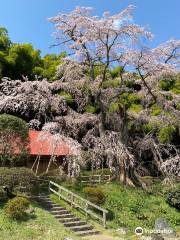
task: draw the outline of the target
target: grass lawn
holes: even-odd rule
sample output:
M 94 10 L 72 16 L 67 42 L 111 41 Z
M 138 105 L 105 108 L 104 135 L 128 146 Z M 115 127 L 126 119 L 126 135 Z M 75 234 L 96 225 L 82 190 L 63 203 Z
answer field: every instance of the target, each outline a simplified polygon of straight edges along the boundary
M 180 212 L 174 208 L 168 205 L 165 200 L 165 193 L 167 189 L 163 188 L 161 184 L 156 184 L 150 193 L 146 192 L 141 189 L 124 187 L 118 183 L 114 182 L 113 183 L 97 185 L 103 191 L 106 196 L 106 200 L 102 207 L 109 210 L 110 214 L 108 222 L 107 221 L 108 228 L 116 230 L 121 227 L 127 227 L 133 235 L 133 233 L 135 228 L 139 226 L 146 229 L 153 230 L 154 226 L 155 220 L 159 218 L 165 218 L 169 223 L 170 227 L 174 228 L 180 235 Z M 64 183 L 64 186 L 77 193 L 84 197 L 82 190 L 84 185 L 78 184 Z
M 2 205 L 0 207 L 0 240 L 64 240 L 65 237 L 72 237 L 73 240 L 77 240 L 82 238 L 80 238 L 75 236 L 70 232 L 69 232 L 50 214 L 46 211 L 42 209 L 35 204 L 32 205 L 35 211 L 35 217 L 22 222 L 12 221 L 11 221 L 5 216 L 3 212 Z

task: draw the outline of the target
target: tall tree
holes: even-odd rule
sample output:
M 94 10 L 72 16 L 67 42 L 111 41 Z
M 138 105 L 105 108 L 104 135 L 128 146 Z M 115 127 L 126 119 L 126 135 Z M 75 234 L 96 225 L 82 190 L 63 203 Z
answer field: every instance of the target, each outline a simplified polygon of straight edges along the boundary
M 6 56 L 7 64 L 7 65 L 5 69 L 4 70 L 4 76 L 16 79 L 20 78 L 27 76 L 30 78 L 28 79 L 33 79 L 33 70 L 35 66 L 39 66 L 41 65 L 41 61 L 40 50 L 34 50 L 33 46 L 30 44 L 13 44 L 9 50 L 9 53 L 7 57 Z
M 152 36 L 150 32 L 147 31 L 143 28 L 131 22 L 132 14 L 134 7 L 130 5 L 128 8 L 117 14 L 112 16 L 107 12 L 105 12 L 102 18 L 91 16 L 92 8 L 78 7 L 68 14 L 59 14 L 58 16 L 48 19 L 53 23 L 54 23 L 57 31 L 56 34 L 58 41 L 63 40 L 58 44 L 67 44 L 72 51 L 75 55 L 76 59 L 89 65 L 91 75 L 91 79 L 94 80 L 94 68 L 96 64 L 102 63 L 104 67 L 102 81 L 105 81 L 107 72 L 109 67 L 112 63 L 117 62 L 121 58 L 127 47 L 133 45 L 140 40 L 142 36 L 149 38 Z

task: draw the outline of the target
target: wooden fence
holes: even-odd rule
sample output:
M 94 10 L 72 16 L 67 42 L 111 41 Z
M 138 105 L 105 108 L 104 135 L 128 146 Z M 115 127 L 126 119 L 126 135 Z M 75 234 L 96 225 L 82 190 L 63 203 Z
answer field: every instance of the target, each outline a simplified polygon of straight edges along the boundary
M 106 183 L 111 181 L 111 175 L 92 175 L 88 176 L 83 176 L 79 177 L 81 178 L 81 183 L 102 183 L 106 182 Z
M 106 226 L 106 215 L 108 212 L 108 211 L 104 209 L 85 199 L 76 194 L 57 184 L 51 181 L 49 181 L 49 191 L 54 193 L 55 194 L 60 198 L 64 200 L 70 204 L 71 206 L 72 207 L 80 209 L 88 216 L 88 215 L 97 219 L 102 223 L 105 228 Z M 94 210 L 96 211 L 93 211 Z M 97 214 L 98 213 L 100 214 Z

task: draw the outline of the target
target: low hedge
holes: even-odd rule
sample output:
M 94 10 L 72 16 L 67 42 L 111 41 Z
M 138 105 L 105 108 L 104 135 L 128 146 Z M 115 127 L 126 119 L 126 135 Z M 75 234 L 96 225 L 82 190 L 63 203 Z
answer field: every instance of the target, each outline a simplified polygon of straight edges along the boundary
M 37 178 L 30 169 L 22 167 L 13 168 L 1 167 L 0 168 L 0 185 L 1 189 L 3 186 L 8 186 L 10 190 L 17 189 L 21 187 L 26 187 L 26 191 L 33 191 L 33 189 L 37 187 L 38 183 Z

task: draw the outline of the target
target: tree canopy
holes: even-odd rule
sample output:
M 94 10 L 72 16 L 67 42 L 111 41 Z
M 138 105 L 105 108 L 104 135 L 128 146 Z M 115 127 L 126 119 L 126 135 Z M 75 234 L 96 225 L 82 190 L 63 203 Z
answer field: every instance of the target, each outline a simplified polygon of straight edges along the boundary
M 46 78 L 51 81 L 55 79 L 56 67 L 62 62 L 62 58 L 67 54 L 64 52 L 58 55 L 54 54 L 48 54 L 43 57 L 41 55 L 41 51 L 33 48 L 32 44 L 28 43 L 21 44 L 17 43 L 13 43 L 11 42 L 6 28 L 1 27 L 0 30 L 0 77 L 8 77 L 12 79 L 23 79 L 27 78 L 30 80 L 34 80 L 39 77 L 39 79 Z

